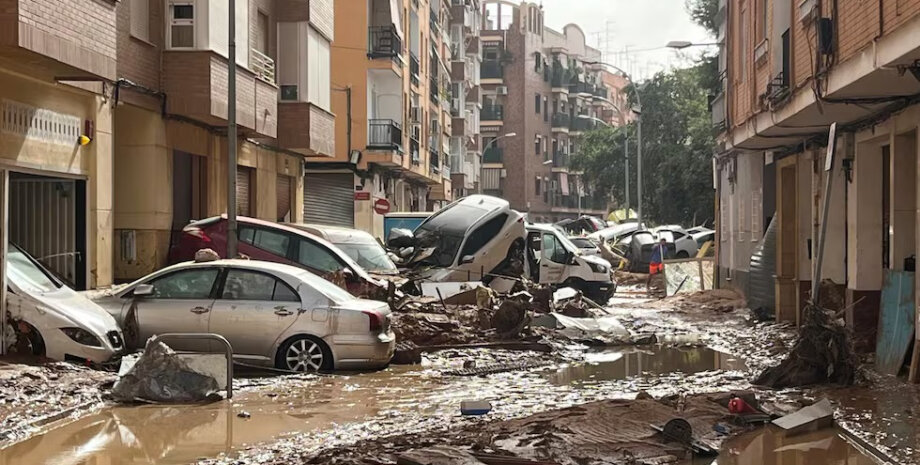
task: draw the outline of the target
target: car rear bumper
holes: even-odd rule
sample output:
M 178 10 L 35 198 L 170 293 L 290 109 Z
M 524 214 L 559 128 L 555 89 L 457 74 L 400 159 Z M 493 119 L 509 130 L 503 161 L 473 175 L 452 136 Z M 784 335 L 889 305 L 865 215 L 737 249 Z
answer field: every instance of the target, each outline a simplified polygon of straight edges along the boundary
M 336 370 L 348 369 L 359 370 L 384 368 L 389 364 L 395 352 L 396 341 L 393 332 L 383 334 L 354 337 L 335 337 L 331 344 L 334 355 L 334 366 Z

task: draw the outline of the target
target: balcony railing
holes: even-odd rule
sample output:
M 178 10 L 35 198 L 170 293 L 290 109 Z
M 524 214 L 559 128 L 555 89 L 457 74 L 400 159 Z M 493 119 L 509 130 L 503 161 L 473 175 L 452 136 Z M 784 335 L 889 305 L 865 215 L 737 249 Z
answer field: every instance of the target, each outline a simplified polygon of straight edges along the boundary
M 560 151 L 556 151 L 553 155 L 553 167 L 558 168 L 565 168 L 569 167 L 570 155 Z
M 500 61 L 493 60 L 482 61 L 481 68 L 480 78 L 484 79 L 503 79 L 503 65 Z
M 420 165 L 420 159 L 421 161 L 420 152 L 420 142 L 414 138 L 410 138 L 410 149 L 411 163 L 416 166 Z
M 583 82 L 578 81 L 569 83 L 569 92 L 574 93 L 582 93 L 593 94 L 593 85 Z
M 433 31 L 440 26 L 439 22 L 438 11 L 434 10 L 430 10 L 430 29 Z
M 487 105 L 482 108 L 480 115 L 480 119 L 483 121 L 499 121 L 503 120 L 503 105 Z
M 410 76 L 412 84 L 418 86 L 419 82 L 420 64 L 419 59 L 414 53 L 410 52 Z
M 269 83 L 274 84 L 276 81 L 275 63 L 273 59 L 258 50 L 253 48 L 251 49 L 252 59 L 252 72 L 260 79 Z
M 589 131 L 595 129 L 597 124 L 594 120 L 586 118 L 576 116 L 571 119 L 570 129 L 573 131 Z
M 429 157 L 430 167 L 430 171 L 433 173 L 439 173 L 441 168 L 440 158 L 440 154 L 437 148 L 433 147 L 429 147 L 429 151 L 430 159 Z
M 392 149 L 396 150 L 401 148 L 402 140 L 402 131 L 401 126 L 398 122 L 388 119 L 369 119 L 368 141 L 367 148 L 386 149 Z
M 438 80 L 436 76 L 432 75 L 429 80 L 429 92 L 431 101 L 435 103 L 439 102 L 440 92 Z
M 554 113 L 552 116 L 552 128 L 567 128 L 570 124 L 570 115 L 563 113 Z
M 369 39 L 368 50 L 368 56 L 371 58 L 395 58 L 399 57 L 402 51 L 402 42 L 394 27 L 392 26 L 375 26 L 369 27 L 368 35 Z
M 494 146 L 489 148 L 483 153 L 482 158 L 483 163 L 503 163 L 503 149 Z
M 551 80 L 551 86 L 557 88 L 566 87 L 567 83 L 564 77 L 565 73 L 561 65 L 555 65 L 552 67 Z
M 594 92 L 594 96 L 599 97 L 603 99 L 608 99 L 608 89 L 601 85 L 596 87 Z

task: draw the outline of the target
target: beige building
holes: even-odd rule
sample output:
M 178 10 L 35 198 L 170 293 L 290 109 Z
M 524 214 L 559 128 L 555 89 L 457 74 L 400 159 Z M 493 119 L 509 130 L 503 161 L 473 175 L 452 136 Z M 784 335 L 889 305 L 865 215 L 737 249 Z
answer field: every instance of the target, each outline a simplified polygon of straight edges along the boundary
M 224 0 L 128 0 L 117 4 L 117 79 L 110 104 L 114 109 L 114 213 L 112 242 L 115 280 L 134 279 L 165 265 L 170 244 L 188 221 L 227 212 L 227 121 L 228 25 L 230 13 Z M 329 73 L 329 44 L 333 38 L 333 1 L 236 0 L 236 24 L 237 117 L 239 137 L 236 176 L 237 214 L 275 221 L 300 221 L 303 216 L 303 158 L 332 156 L 335 141 L 328 136 L 334 123 L 331 111 Z
M 449 0 L 336 0 L 336 9 L 350 13 L 335 16 L 336 40 L 332 48 L 333 113 L 340 116 L 335 123 L 335 158 L 308 163 L 305 181 L 305 221 L 358 227 L 380 236 L 383 230 L 383 215 L 375 210 L 374 205 L 388 204 L 391 211 L 423 211 L 437 208 L 451 200 L 450 146 L 451 124 L 450 72 L 451 56 L 448 22 L 450 7 Z

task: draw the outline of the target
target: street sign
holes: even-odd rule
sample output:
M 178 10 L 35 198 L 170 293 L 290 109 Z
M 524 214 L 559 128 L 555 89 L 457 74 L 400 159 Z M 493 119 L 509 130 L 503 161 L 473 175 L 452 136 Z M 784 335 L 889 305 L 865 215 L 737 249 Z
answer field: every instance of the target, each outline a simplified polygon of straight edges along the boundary
M 377 199 L 374 203 L 374 211 L 378 214 L 384 214 L 389 213 L 390 209 L 390 202 L 386 199 Z
M 354 194 L 354 200 L 357 201 L 365 201 L 370 200 L 370 192 L 366 191 L 356 191 Z

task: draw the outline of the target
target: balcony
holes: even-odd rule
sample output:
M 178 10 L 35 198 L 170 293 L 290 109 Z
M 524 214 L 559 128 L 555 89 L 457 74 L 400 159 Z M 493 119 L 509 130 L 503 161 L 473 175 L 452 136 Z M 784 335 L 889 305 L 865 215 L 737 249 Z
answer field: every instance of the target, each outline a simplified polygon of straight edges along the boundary
M 388 119 L 369 119 L 368 126 L 367 149 L 390 150 L 402 151 L 402 131 L 401 126 L 398 122 Z
M 596 97 L 603 99 L 608 99 L 608 97 L 609 93 L 607 88 L 602 85 L 600 85 L 595 87 L 593 95 Z
M 116 1 L 74 0 L 62 4 L 33 0 L 0 0 L 0 55 L 8 62 L 4 67 L 24 71 L 32 75 L 49 81 L 61 76 L 114 81 L 117 77 L 116 66 Z
M 552 166 L 554 170 L 561 169 L 566 172 L 570 162 L 570 155 L 557 150 L 553 153 Z
M 580 117 L 576 116 L 571 119 L 570 130 L 574 132 L 579 132 L 588 131 L 596 129 L 597 123 L 593 120 Z
M 593 95 L 595 89 L 595 85 L 584 82 L 576 81 L 569 84 L 569 92 L 572 93 L 582 94 L 589 95 Z
M 439 30 L 440 26 L 439 17 L 438 11 L 432 9 L 429 16 L 430 22 L 430 32 L 435 35 Z M 433 2 L 432 5 L 436 5 Z
M 410 52 L 410 78 L 413 85 L 418 86 L 419 82 L 420 64 L 419 59 L 414 53 Z
M 431 75 L 429 79 L 429 93 L 431 102 L 437 104 L 440 100 L 440 92 L 438 79 L 436 75 Z
M 482 163 L 487 164 L 503 164 L 503 149 L 498 147 L 492 146 L 485 151 L 482 156 Z
M 723 91 L 714 97 L 710 103 L 710 107 L 712 120 L 712 128 L 714 133 L 719 133 L 726 128 L 726 107 L 725 92 Z
M 441 170 L 440 154 L 437 148 L 433 147 L 429 147 L 429 170 L 432 175 L 439 174 Z
M 411 164 L 415 166 L 419 166 L 421 162 L 420 151 L 420 143 L 418 139 L 410 136 L 410 156 Z
M 212 51 L 163 51 L 163 67 L 162 90 L 168 95 L 166 112 L 193 119 L 212 126 L 226 126 L 228 106 L 226 87 L 228 76 L 228 60 Z M 270 137 L 277 137 L 278 121 L 278 87 L 259 78 L 252 71 L 237 65 L 237 122 L 247 133 Z
M 394 27 L 390 26 L 373 26 L 368 28 L 368 57 L 373 59 L 384 58 L 396 59 L 400 57 L 402 52 L 402 42 Z
M 325 157 L 335 157 L 335 138 L 328 136 L 335 131 L 335 120 L 334 115 L 308 102 L 279 102 L 278 107 L 279 118 L 278 143 L 282 148 L 300 153 L 306 156 Z
M 481 121 L 503 121 L 503 105 L 485 105 L 482 109 L 480 115 Z
M 258 50 L 253 48 L 251 51 L 251 67 L 257 78 L 262 80 L 271 84 L 275 84 L 276 80 L 275 61 L 271 58 Z
M 554 132 L 568 132 L 570 124 L 570 116 L 565 113 L 554 113 L 552 116 L 552 121 L 551 125 Z
M 492 60 L 488 60 L 481 63 L 481 71 L 480 75 L 481 79 L 494 79 L 503 80 L 503 72 L 504 66 L 500 61 Z

